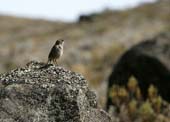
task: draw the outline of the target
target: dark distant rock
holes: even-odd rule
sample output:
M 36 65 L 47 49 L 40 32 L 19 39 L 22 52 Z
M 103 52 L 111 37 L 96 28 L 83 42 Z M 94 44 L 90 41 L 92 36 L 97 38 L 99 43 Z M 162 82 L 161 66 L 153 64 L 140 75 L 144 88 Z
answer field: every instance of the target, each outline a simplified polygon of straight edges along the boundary
M 49 65 L 49 67 L 41 68 L 45 63 L 40 63 L 32 61 L 32 62 L 28 63 L 26 67 L 16 69 L 9 72 L 5 74 L 0 75 L 0 122 L 60 122 L 111 122 L 110 117 L 103 111 L 97 108 L 96 96 L 88 87 L 87 82 L 84 77 L 79 74 L 72 72 L 61 67 L 58 67 L 53 65 Z
M 83 22 L 93 22 L 93 14 L 91 15 L 80 15 L 78 22 L 80 23 Z
M 145 41 L 136 45 L 124 53 L 120 59 L 114 67 L 109 79 L 109 83 L 108 87 L 110 88 L 113 84 L 126 85 L 128 80 L 130 76 L 134 75 L 137 79 L 140 87 L 142 91 L 143 97 L 146 98 L 147 96 L 147 90 L 149 85 L 151 84 L 155 85 L 158 89 L 159 94 L 166 100 L 170 102 L 170 32 L 165 32 L 167 33 L 163 33 L 152 39 L 148 40 Z M 108 98 L 107 108 L 112 104 L 110 99 Z

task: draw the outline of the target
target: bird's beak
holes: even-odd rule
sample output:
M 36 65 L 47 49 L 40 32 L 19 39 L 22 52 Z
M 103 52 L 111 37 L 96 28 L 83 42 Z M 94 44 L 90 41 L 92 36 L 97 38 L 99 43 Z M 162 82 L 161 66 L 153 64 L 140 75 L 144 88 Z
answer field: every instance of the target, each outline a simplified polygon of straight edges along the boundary
M 63 45 L 64 44 L 64 40 L 62 40 Z

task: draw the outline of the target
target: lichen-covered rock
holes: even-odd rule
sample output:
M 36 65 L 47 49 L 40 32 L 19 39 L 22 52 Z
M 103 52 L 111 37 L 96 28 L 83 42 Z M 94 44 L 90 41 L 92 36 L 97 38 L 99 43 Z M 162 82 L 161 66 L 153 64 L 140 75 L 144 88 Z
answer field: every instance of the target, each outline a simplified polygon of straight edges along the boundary
M 5 74 L 0 75 L 0 121 L 11 122 L 111 122 L 110 117 L 104 112 L 98 109 L 97 108 L 96 96 L 94 92 L 90 91 L 88 87 L 87 82 L 81 75 L 67 70 L 61 67 L 50 65 L 44 67 L 45 64 L 33 61 L 29 63 L 28 62 L 27 66 L 13 70 Z

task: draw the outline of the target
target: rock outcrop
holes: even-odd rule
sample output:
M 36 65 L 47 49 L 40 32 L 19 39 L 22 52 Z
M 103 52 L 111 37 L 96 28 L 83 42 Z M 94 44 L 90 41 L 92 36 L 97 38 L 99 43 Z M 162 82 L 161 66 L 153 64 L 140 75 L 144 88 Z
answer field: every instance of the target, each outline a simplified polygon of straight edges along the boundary
M 78 23 L 87 22 L 93 22 L 93 15 L 80 15 L 78 22 Z
M 44 67 L 45 64 L 33 61 L 29 63 L 25 67 L 16 69 L 4 74 L 0 75 L 0 121 L 11 122 L 110 122 L 111 120 L 107 113 L 102 110 L 98 109 L 97 108 L 96 96 L 94 92 L 90 91 L 88 87 L 87 82 L 84 77 L 79 74 L 69 71 L 61 67 L 50 65 Z
M 126 85 L 129 78 L 132 75 L 136 77 L 138 81 L 138 83 L 142 91 L 143 97 L 146 98 L 147 96 L 147 90 L 150 84 L 151 84 L 155 85 L 158 89 L 158 93 L 166 100 L 170 102 L 170 62 L 170 32 L 165 32 L 167 33 L 163 33 L 152 39 L 148 40 L 145 41 L 136 45 L 123 54 L 122 56 L 115 66 L 114 66 L 112 74 L 110 75 L 108 88 L 109 87 L 110 88 L 113 84 L 124 85 Z M 107 109 L 111 103 L 112 104 L 110 99 L 108 98 Z

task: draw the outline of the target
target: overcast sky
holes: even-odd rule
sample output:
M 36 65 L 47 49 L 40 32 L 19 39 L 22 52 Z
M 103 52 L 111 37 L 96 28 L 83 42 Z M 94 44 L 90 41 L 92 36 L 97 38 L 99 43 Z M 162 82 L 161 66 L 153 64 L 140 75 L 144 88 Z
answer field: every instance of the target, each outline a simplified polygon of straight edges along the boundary
M 147 2 L 152 2 L 156 0 L 59 0 L 61 1 L 57 0 L 0 0 L 0 14 L 4 14 L 21 16 L 28 17 L 41 18 L 55 20 L 69 21 L 73 21 L 77 19 L 80 14 L 102 11 L 102 10 L 107 8 L 114 9 L 123 9 L 129 7 L 133 7 L 140 4 L 140 3 Z

